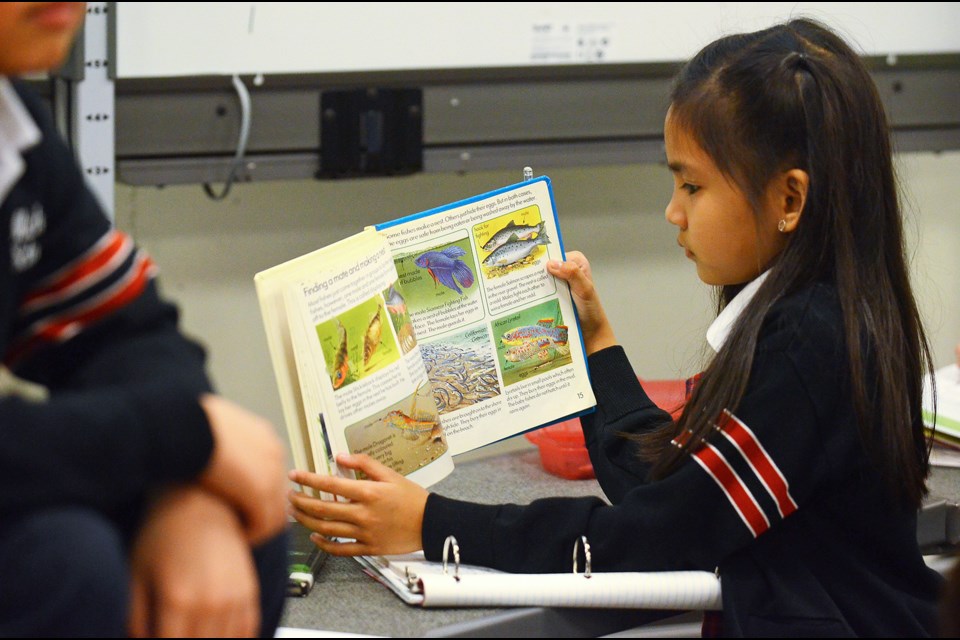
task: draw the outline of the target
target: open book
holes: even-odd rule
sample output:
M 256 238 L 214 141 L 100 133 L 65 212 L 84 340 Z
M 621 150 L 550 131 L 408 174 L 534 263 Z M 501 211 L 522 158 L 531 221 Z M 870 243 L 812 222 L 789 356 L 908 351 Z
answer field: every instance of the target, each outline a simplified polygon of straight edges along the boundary
M 593 409 L 595 402 L 588 376 L 584 348 L 568 286 L 545 272 L 546 260 L 564 258 L 550 180 L 541 177 L 372 227 L 341 241 L 256 274 L 255 281 L 295 465 L 319 473 L 338 473 L 333 457 L 340 452 L 365 453 L 426 487 L 436 482 L 453 470 L 452 456 Z
M 925 426 L 929 435 L 935 425 L 934 442 L 949 449 L 960 451 L 960 367 L 956 364 L 951 364 L 936 370 L 934 374 L 935 386 L 927 376 L 924 380 L 923 417 Z M 936 390 L 936 416 L 934 412 L 933 391 L 934 385 Z
M 387 556 L 362 556 L 356 558 L 367 573 L 389 588 L 407 604 L 426 607 L 510 607 L 533 606 L 558 607 L 635 608 L 670 610 L 722 610 L 720 580 L 714 573 L 706 571 L 615 572 L 591 573 L 589 567 L 589 546 L 585 545 L 587 566 L 581 574 L 574 563 L 571 573 L 528 574 L 506 573 L 482 567 L 458 564 L 456 550 L 449 562 L 427 562 L 422 553 Z

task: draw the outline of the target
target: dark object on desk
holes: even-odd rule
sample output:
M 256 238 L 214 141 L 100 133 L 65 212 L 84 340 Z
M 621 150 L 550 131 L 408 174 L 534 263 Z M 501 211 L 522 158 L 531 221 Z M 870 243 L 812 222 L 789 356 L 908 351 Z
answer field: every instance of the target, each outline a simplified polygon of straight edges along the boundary
M 957 549 L 960 545 L 960 505 L 941 499 L 934 499 L 924 504 L 918 515 L 917 526 L 918 543 L 921 551 L 924 555 L 947 553 Z
M 288 551 L 288 565 L 287 596 L 296 597 L 302 597 L 308 595 L 317 579 L 317 575 L 327 559 L 329 554 L 318 547 L 310 540 L 311 531 L 298 522 L 292 522 L 290 526 L 290 545 Z

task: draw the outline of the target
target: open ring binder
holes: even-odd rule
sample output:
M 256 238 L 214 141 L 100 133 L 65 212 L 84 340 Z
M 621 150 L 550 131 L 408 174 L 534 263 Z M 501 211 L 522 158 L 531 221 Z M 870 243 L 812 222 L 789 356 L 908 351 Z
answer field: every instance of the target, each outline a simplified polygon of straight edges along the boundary
M 585 567 L 583 576 L 589 579 L 591 576 L 591 555 L 590 546 L 586 537 L 587 536 L 581 536 L 575 542 L 573 550 L 573 558 L 572 562 L 574 575 L 578 572 L 578 553 L 581 541 L 582 541 L 584 552 Z
M 451 535 L 445 539 L 442 556 L 443 574 L 448 576 L 448 554 L 451 548 L 453 552 L 455 565 L 453 578 L 458 582 L 460 581 L 460 557 L 459 546 L 455 537 Z
M 453 535 L 445 539 L 441 562 L 427 562 L 422 552 L 400 556 L 361 556 L 356 558 L 374 576 L 408 604 L 426 607 L 514 607 L 527 606 L 678 610 L 720 610 L 722 606 L 719 576 L 709 571 L 593 572 L 591 548 L 586 536 L 580 536 L 573 545 L 573 572 L 532 574 L 510 573 L 461 563 L 460 547 Z M 579 573 L 580 547 L 583 547 L 584 573 Z

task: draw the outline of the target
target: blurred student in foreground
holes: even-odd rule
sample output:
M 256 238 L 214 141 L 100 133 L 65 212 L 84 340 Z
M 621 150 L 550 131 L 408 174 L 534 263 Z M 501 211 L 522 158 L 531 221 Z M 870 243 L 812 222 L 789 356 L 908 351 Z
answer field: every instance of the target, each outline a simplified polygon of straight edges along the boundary
M 0 3 L 0 328 L 4 365 L 15 374 L 0 401 L 0 636 L 154 636 L 273 635 L 283 606 L 286 560 L 284 451 L 270 423 L 213 393 L 205 372 L 205 352 L 179 332 L 177 308 L 159 298 L 153 262 L 107 220 L 40 100 L 15 78 L 21 74 L 60 66 L 85 15 L 85 3 Z

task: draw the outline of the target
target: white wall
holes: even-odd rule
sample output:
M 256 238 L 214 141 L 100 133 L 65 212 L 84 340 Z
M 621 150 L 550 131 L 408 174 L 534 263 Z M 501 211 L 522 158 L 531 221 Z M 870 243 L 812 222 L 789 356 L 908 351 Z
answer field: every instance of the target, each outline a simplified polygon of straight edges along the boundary
M 219 391 L 273 420 L 282 434 L 282 417 L 252 281 L 255 272 L 352 234 L 368 224 L 387 220 L 519 181 L 523 162 L 518 160 L 517 170 L 320 182 L 312 181 L 269 182 L 237 185 L 223 203 L 210 201 L 199 186 L 157 188 L 117 185 L 116 223 L 150 251 L 160 266 L 163 291 L 182 306 L 185 330 L 209 347 L 211 373 Z M 583 250 L 594 264 L 595 276 L 618 335 L 639 374 L 647 378 L 684 377 L 695 372 L 703 361 L 703 333 L 711 320 L 713 304 L 709 288 L 701 283 L 675 243 L 676 232 L 662 217 L 672 184 L 667 169 L 659 164 L 555 170 L 551 173 L 566 248 Z M 939 365 L 951 362 L 960 329 L 960 153 L 907 155 L 899 158 L 909 212 L 908 233 L 914 256 L 914 282 Z M 505 446 L 525 446 L 525 441 L 516 439 Z
M 447 68 L 452 69 L 574 64 L 672 61 L 689 59 L 702 45 L 728 33 L 757 30 L 791 17 L 808 16 L 830 23 L 867 55 L 895 55 L 958 52 L 956 25 L 960 17 L 960 4 L 953 2 L 790 2 L 589 2 L 402 2 L 369 3 L 337 2 L 309 3 L 117 2 L 117 72 L 121 78 L 221 74 L 270 74 Z M 397 24 L 418 25 L 418 29 L 397 29 Z M 217 33 L 215 44 L 208 36 Z

